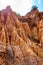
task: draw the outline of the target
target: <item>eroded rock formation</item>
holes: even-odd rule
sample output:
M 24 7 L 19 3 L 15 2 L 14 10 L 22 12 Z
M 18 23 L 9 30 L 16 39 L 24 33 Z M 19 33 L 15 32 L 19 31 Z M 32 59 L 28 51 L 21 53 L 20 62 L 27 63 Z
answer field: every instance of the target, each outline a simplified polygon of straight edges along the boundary
M 42 21 L 43 17 L 40 21 L 40 17 L 38 15 L 40 14 L 42 18 L 43 15 L 38 12 L 39 11 L 34 11 L 33 13 L 33 11 L 28 14 L 27 15 L 23 17 L 19 16 L 14 12 L 11 10 L 9 6 L 4 10 L 0 11 L 0 65 L 43 65 L 43 19 Z

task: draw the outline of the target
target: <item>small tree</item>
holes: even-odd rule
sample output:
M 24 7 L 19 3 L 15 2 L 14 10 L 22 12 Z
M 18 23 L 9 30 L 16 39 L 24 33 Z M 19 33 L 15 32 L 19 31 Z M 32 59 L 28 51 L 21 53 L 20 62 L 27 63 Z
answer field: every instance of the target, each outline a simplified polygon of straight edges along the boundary
M 34 10 L 38 8 L 37 6 L 33 5 L 32 8 L 32 10 Z

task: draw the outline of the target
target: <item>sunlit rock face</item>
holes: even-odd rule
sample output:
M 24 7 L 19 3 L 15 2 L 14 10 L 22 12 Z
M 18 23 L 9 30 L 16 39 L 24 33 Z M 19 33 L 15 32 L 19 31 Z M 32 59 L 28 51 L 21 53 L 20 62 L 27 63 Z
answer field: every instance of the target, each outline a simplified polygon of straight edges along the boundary
M 10 6 L 7 7 L 7 8 L 1 11 L 0 12 L 0 65 L 43 65 L 43 24 L 42 26 L 43 20 L 40 21 L 39 13 L 41 16 L 42 18 L 43 15 L 41 14 L 40 13 L 41 12 L 35 11 L 34 10 L 34 14 L 33 11 L 32 11 L 25 16 L 21 17 L 23 16 L 20 16 L 11 10 Z M 32 16 L 32 14 L 33 15 L 33 19 Z M 30 15 L 31 13 L 31 17 Z M 35 18 L 34 16 L 35 14 Z

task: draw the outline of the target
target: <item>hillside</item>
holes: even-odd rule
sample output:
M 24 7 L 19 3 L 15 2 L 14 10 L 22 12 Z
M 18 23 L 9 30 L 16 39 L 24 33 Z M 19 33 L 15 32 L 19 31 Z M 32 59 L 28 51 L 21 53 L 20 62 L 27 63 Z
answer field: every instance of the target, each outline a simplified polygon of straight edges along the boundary
M 43 12 L 39 12 L 39 11 L 35 9 L 36 10 L 32 10 L 24 16 L 19 16 L 16 12 L 12 11 L 12 9 L 8 6 L 7 8 L 2 10 L 1 12 L 0 10 L 0 65 L 43 65 Z

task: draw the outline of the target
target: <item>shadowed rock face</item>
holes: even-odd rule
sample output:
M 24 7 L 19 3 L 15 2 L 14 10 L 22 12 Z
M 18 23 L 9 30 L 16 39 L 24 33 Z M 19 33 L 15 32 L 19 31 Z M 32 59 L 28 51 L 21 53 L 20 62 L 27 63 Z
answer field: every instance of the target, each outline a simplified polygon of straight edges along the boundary
M 11 9 L 9 5 L 8 7 L 5 8 L 7 9 L 3 9 L 2 12 L 5 19 L 7 18 L 7 14 L 11 12 Z
M 38 14 L 35 13 L 36 11 L 33 13 L 32 14 L 33 11 L 30 12 L 32 13 L 26 14 L 28 15 L 21 17 L 23 16 L 19 16 L 14 12 L 13 12 L 9 6 L 8 7 L 0 12 L 0 65 L 43 65 L 43 24 L 42 26 L 43 20 L 39 20 L 39 16 L 38 15 L 40 14 L 42 18 L 43 15 L 38 12 L 36 13 Z M 32 17 L 33 14 L 33 19 Z M 37 42 L 38 41 L 40 42 Z

